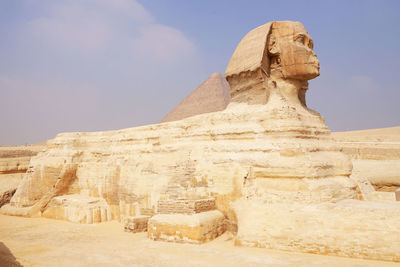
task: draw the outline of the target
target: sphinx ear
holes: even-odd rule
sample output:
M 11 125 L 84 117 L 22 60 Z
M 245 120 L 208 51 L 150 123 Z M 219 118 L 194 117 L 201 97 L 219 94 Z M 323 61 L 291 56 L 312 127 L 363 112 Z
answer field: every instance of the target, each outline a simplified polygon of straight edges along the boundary
M 275 35 L 271 34 L 270 33 L 268 40 L 268 53 L 271 55 L 275 56 L 280 54 L 280 50 L 278 45 L 277 42 Z

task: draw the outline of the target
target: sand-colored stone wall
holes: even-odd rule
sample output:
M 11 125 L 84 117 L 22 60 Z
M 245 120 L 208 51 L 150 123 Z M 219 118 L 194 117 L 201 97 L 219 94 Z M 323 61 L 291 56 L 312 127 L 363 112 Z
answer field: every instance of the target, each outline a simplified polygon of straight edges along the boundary
M 131 212 L 145 209 L 155 211 L 159 200 L 175 198 L 205 198 L 218 195 L 217 203 L 225 195 L 236 196 L 249 176 L 266 179 L 265 192 L 279 191 L 287 198 L 294 198 L 285 187 L 294 187 L 305 193 L 296 196 L 297 201 L 311 202 L 320 201 L 319 192 L 333 196 L 332 200 L 346 198 L 352 195 L 354 184 L 347 178 L 351 172 L 351 164 L 345 155 L 339 153 L 337 145 L 329 140 L 329 132 L 319 116 L 310 114 L 292 116 L 285 107 L 276 108 L 263 105 L 237 104 L 222 112 L 205 114 L 178 121 L 116 131 L 92 133 L 65 133 L 48 142 L 48 149 L 31 160 L 31 171 L 26 174 L 11 203 L 17 207 L 28 207 L 34 205 L 55 184 L 65 164 L 77 164 L 76 178 L 65 193 L 78 193 L 84 196 L 104 198 L 111 207 L 113 218 L 119 220 L 120 215 L 133 216 Z M 334 193 L 336 180 L 343 186 L 340 193 Z M 314 193 L 308 194 L 311 189 Z
M 327 255 L 333 255 L 393 261 L 400 261 L 400 231 L 399 233 L 400 222 L 396 214 L 400 214 L 400 204 L 395 202 L 379 202 L 347 200 L 336 203 L 324 203 L 305 206 L 294 203 L 290 205 L 280 204 L 267 204 L 262 200 L 242 200 L 235 203 L 235 208 L 238 218 L 239 226 L 236 243 L 242 245 L 270 248 L 291 251 L 297 251 Z
M 183 200 L 179 200 L 173 199 L 171 200 L 160 200 L 158 203 L 158 213 L 165 214 L 175 213 L 186 214 L 193 214 L 216 209 L 215 203 L 215 199 L 206 199 L 188 200 L 190 199 Z
M 335 132 L 331 134 L 340 144 L 342 151 L 352 158 L 353 166 L 353 174 L 368 179 L 377 191 L 386 191 L 393 192 L 400 187 L 400 127 L 365 130 L 344 132 Z
M 45 149 L 46 145 L 45 143 L 42 143 L 34 145 L 14 146 L 0 146 L 0 197 L 4 194 L 4 199 L 12 192 L 14 193 L 16 188 L 17 188 L 29 166 L 31 158 L 41 151 Z M 2 205 L 0 202 L 0 208 Z

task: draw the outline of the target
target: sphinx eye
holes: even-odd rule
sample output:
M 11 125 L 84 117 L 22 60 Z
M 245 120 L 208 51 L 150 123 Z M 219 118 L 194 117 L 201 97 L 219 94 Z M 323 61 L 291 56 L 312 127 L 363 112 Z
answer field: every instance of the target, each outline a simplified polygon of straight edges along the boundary
M 295 37 L 295 41 L 304 45 L 305 41 L 305 36 L 303 35 L 298 35 Z

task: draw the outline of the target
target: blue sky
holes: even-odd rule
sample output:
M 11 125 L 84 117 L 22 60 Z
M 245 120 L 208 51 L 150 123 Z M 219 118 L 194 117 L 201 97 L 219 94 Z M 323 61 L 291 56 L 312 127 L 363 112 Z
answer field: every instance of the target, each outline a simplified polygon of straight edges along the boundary
M 327 125 L 334 131 L 400 126 L 400 52 L 400 1 L 217 1 L 151 0 L 145 1 L 123 0 L 20 0 L 14 1 L 0 0 L 0 145 L 34 143 L 53 138 L 57 133 L 75 131 L 96 131 L 126 128 L 157 122 L 211 74 L 215 72 L 224 72 L 229 59 L 238 43 L 248 31 L 267 22 L 275 20 L 292 20 L 302 22 L 314 40 L 316 52 L 321 63 L 321 76 L 311 81 L 307 97 L 308 106 L 318 111 L 325 117 Z

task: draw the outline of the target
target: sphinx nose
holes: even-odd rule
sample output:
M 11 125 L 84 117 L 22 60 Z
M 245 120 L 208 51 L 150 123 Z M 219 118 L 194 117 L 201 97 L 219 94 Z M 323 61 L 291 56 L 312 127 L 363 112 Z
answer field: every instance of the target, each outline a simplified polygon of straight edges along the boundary
M 319 65 L 319 61 L 314 51 L 312 51 L 312 52 L 309 59 L 310 61 L 311 62 Z

